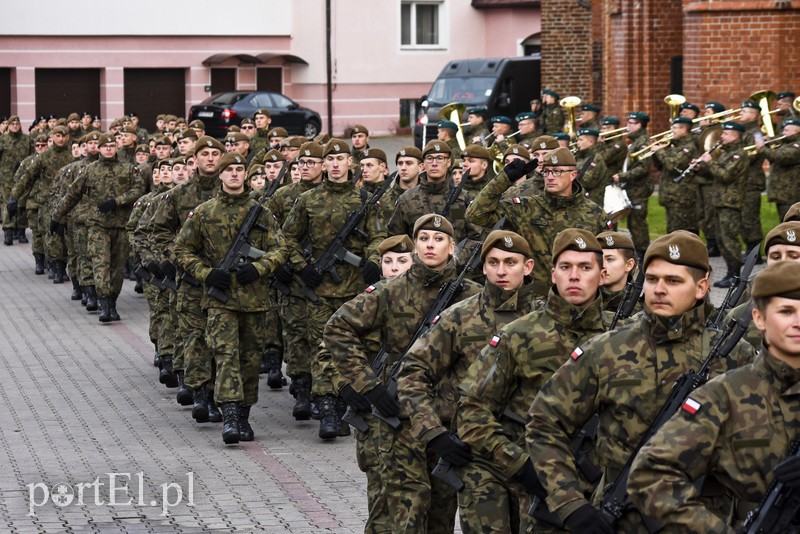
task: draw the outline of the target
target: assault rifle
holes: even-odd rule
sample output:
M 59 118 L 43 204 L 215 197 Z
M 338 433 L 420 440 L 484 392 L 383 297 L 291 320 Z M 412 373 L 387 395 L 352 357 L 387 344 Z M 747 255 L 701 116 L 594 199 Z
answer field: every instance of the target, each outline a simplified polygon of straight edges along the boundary
M 449 217 L 451 208 L 460 195 L 464 187 L 464 185 L 469 179 L 470 175 L 469 168 L 463 171 L 461 180 L 457 186 L 452 186 L 449 191 L 444 207 L 437 213 L 445 217 Z
M 229 274 L 239 266 L 244 264 L 248 258 L 255 260 L 263 256 L 265 252 L 254 247 L 249 243 L 248 235 L 255 227 L 265 232 L 270 230 L 258 221 L 264 210 L 263 202 L 274 194 L 286 173 L 288 166 L 284 163 L 279 175 L 272 181 L 258 200 L 256 204 L 251 207 L 237 233 L 236 237 L 218 266 L 220 270 Z M 227 302 L 228 298 L 225 292 L 211 285 L 207 291 L 209 295 L 223 303 Z
M 748 513 L 744 525 L 746 534 L 769 534 L 779 532 L 787 532 L 794 531 L 789 528 L 795 525 L 795 518 L 800 510 L 800 492 L 788 487 L 775 479 L 757 509 Z M 789 457 L 800 455 L 800 438 L 792 442 Z
M 625 465 L 615 480 L 606 487 L 600 511 L 611 525 L 615 525 L 624 512 L 632 505 L 629 499 L 626 488 L 629 474 L 634 459 L 638 452 L 666 421 L 678 411 L 690 393 L 708 381 L 711 363 L 719 357 L 728 355 L 747 331 L 748 326 L 752 318 L 751 313 L 753 305 L 751 301 L 746 312 L 738 319 L 733 319 L 728 323 L 699 369 L 695 372 L 691 370 L 681 375 L 677 380 L 668 398 L 628 459 Z M 650 532 L 655 532 L 662 526 L 646 516 L 642 516 L 645 525 Z
M 644 269 L 641 267 L 635 279 L 627 283 L 623 292 L 623 295 L 614 316 L 611 324 L 608 330 L 613 330 L 620 319 L 626 319 L 631 316 L 636 305 L 641 295 L 645 276 Z
M 760 248 L 760 243 L 752 248 L 748 253 L 745 262 L 740 273 L 734 277 L 734 282 L 728 289 L 723 301 L 717 310 L 717 314 L 713 320 L 709 321 L 707 326 L 718 329 L 722 323 L 729 309 L 735 307 L 740 299 L 746 288 L 748 280 L 756 263 Z
M 146 269 L 145 269 L 140 263 L 134 271 L 134 274 L 142 279 L 142 280 L 155 286 L 161 290 L 166 289 L 167 286 L 159 279 L 155 277 Z

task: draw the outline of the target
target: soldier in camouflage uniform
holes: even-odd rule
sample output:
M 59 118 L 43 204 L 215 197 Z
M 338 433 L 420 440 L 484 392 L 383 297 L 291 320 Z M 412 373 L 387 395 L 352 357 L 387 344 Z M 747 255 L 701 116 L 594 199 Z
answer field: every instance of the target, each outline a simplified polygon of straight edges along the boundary
M 28 199 L 28 195 L 24 195 L 18 199 L 18 203 L 13 203 L 15 210 L 13 214 L 8 211 L 8 204 L 6 204 L 3 216 L 3 226 L 14 229 L 15 237 L 22 243 L 28 243 L 26 236 L 26 228 L 28 224 L 27 210 L 23 207 L 27 205 Z M 40 134 L 34 139 L 34 153 L 28 156 L 21 161 L 11 180 L 11 188 L 15 184 L 19 182 L 38 157 L 49 148 L 46 135 Z
M 369 132 L 365 126 L 358 124 L 351 128 L 350 135 L 352 145 L 351 154 L 353 166 L 359 167 L 362 156 L 362 151 L 369 148 Z
M 603 250 L 603 266 L 606 271 L 606 279 L 601 287 L 604 309 L 613 313 L 617 311 L 623 297 L 626 285 L 632 280 L 636 272 L 637 260 L 633 243 L 627 235 L 619 232 L 608 231 L 597 234 L 597 239 Z M 641 309 L 638 304 L 634 309 L 634 314 Z
M 469 125 L 464 135 L 468 140 L 468 144 L 479 144 L 485 147 L 486 138 L 489 134 L 489 130 L 486 124 L 486 120 L 488 111 L 486 107 L 482 106 L 466 108 L 467 120 Z
M 123 271 L 129 248 L 125 228 L 134 202 L 144 193 L 146 185 L 141 175 L 131 163 L 122 162 L 116 157 L 117 145 L 111 134 L 103 134 L 99 138 L 100 158 L 87 166 L 69 186 L 66 194 L 52 213 L 51 231 L 63 236 L 68 213 L 86 196 L 89 207 L 87 226 L 88 252 L 92 260 L 95 286 L 101 311 L 99 318 L 100 322 L 119 321 L 120 317 L 116 309 L 116 302 L 123 284 Z
M 564 128 L 565 119 L 563 110 L 559 104 L 560 97 L 555 91 L 545 88 L 542 92 L 542 112 L 541 112 L 543 132 L 547 135 L 551 135 L 555 133 L 563 132 Z
M 456 135 L 458 131 L 458 125 L 450 120 L 441 120 L 437 125 L 437 139 L 442 142 L 446 143 L 450 148 L 452 153 L 456 154 L 461 151 Z
M 617 134 L 611 135 L 603 135 L 620 127 L 620 122 L 618 118 L 614 116 L 608 116 L 601 120 L 599 129 L 601 133 L 597 147 L 600 155 L 606 164 L 608 172 L 611 175 L 619 173 L 627 156 L 627 147 L 625 142 L 619 137 L 610 140 L 606 140 L 607 137 L 612 137 Z
M 661 173 L 658 202 L 665 207 L 667 228 L 668 233 L 678 230 L 684 230 L 699 234 L 697 202 L 699 191 L 694 176 L 688 176 L 679 183 L 675 183 L 673 179 L 681 174 L 683 170 L 687 168 L 694 157 L 696 148 L 694 140 L 690 134 L 691 119 L 683 117 L 678 117 L 672 120 L 672 137 L 669 145 L 665 147 L 661 144 L 655 146 L 652 150 L 652 160 L 654 165 Z
M 464 185 L 463 190 L 466 191 L 470 198 L 474 198 L 480 191 L 490 181 L 490 175 L 493 175 L 492 166 L 492 159 L 488 150 L 481 145 L 471 144 L 466 146 L 461 155 L 463 161 L 462 168 L 470 171 L 469 179 Z
M 746 250 L 750 250 L 755 246 L 759 246 L 764 236 L 761 223 L 761 199 L 762 193 L 766 188 L 766 177 L 763 167 L 765 156 L 757 150 L 751 155 L 747 155 L 749 166 L 741 194 L 741 234 L 746 246 Z M 757 103 L 748 100 L 743 102 L 739 121 L 745 129 L 742 141 L 745 146 L 756 145 L 756 137 L 761 134 L 759 119 L 760 108 Z M 760 255 L 757 262 L 761 262 Z
M 599 130 L 600 124 L 599 115 L 601 111 L 601 107 L 594 104 L 588 103 L 580 105 L 580 110 L 577 122 L 581 129 L 590 129 Z
M 692 392 L 675 415 L 665 423 L 640 451 L 633 464 L 627 487 L 632 501 L 643 513 L 664 525 L 664 531 L 699 532 L 741 532 L 746 511 L 756 509 L 774 482 L 781 482 L 796 491 L 800 468 L 797 455 L 790 456 L 793 443 L 800 432 L 800 414 L 794 393 L 800 381 L 800 349 L 796 341 L 800 304 L 800 264 L 793 262 L 777 262 L 758 274 L 753 287 L 754 306 L 753 319 L 764 340 L 761 350 L 753 363 L 716 378 Z M 697 480 L 713 481 L 727 493 L 736 497 L 739 505 L 733 517 L 702 498 L 697 489 Z
M 515 142 L 513 138 L 508 135 L 512 133 L 513 125 L 513 120 L 507 116 L 499 115 L 491 117 L 492 131 L 492 141 L 489 147 L 490 150 L 498 150 L 502 155 L 509 146 Z
M 400 403 L 410 415 L 412 433 L 419 442 L 428 444 L 429 449 L 458 470 L 467 487 L 458 494 L 461 524 L 463 532 L 478 532 L 491 522 L 482 507 L 487 501 L 494 501 L 495 507 L 499 496 L 487 492 L 485 470 L 479 461 L 472 462 L 470 450 L 458 437 L 455 421 L 459 385 L 493 334 L 506 324 L 532 311 L 535 305 L 529 276 L 533 268 L 530 248 L 522 236 L 513 232 L 497 230 L 489 234 L 483 244 L 481 255 L 486 282 L 482 292 L 459 302 L 442 313 L 432 328 L 414 344 L 404 358 L 398 377 L 398 394 Z
M 390 183 L 384 183 L 389 173 L 387 165 L 387 157 L 383 150 L 374 148 L 370 148 L 363 151 L 363 157 L 361 158 L 360 169 L 362 172 L 362 185 L 364 190 L 371 194 L 375 192 L 379 187 L 390 187 Z M 394 203 L 386 196 L 386 192 L 384 192 L 379 202 L 381 216 L 384 221 L 388 221 L 394 211 Z
M 579 179 L 592 201 L 600 207 L 604 206 L 604 199 L 605 187 L 610 184 L 608 171 L 603 159 L 599 154 L 597 148 L 597 141 L 600 133 L 598 129 L 582 128 L 577 131 L 576 148 L 575 156 L 577 167 L 581 175 Z
M 705 236 L 710 257 L 720 257 L 720 251 L 717 244 L 715 203 L 713 178 L 697 173 L 694 178 L 699 190 L 698 205 L 699 226 Z M 702 120 L 697 127 L 691 128 L 698 151 L 704 153 L 711 145 L 703 146 L 709 142 L 703 134 L 710 127 L 718 128 L 718 123 L 713 123 L 709 120 Z M 725 111 L 725 106 L 715 101 L 705 102 L 702 115 L 706 116 Z
M 381 422 L 378 426 L 381 461 L 381 477 L 391 517 L 394 521 L 393 533 L 412 532 L 453 533 L 456 500 L 453 490 L 429 475 L 437 456 L 412 434 L 407 415 L 387 389 L 391 373 L 443 285 L 458 276 L 452 256 L 454 252 L 453 225 L 442 216 L 430 214 L 420 217 L 413 231 L 416 254 L 411 269 L 396 278 L 373 286 L 340 307 L 330 319 L 325 329 L 325 343 L 331 352 L 334 363 L 346 384 L 340 393 L 357 412 L 369 412 L 373 404 L 385 417 L 398 416 L 405 421 L 399 430 L 393 431 Z M 368 333 L 381 331 L 381 346 L 389 353 L 382 375 L 377 376 L 371 367 L 369 351 L 362 340 Z M 479 292 L 479 286 L 468 280 L 455 299 L 460 300 Z
M 255 154 L 263 151 L 265 152 L 270 149 L 269 142 L 269 131 L 272 120 L 268 109 L 264 108 L 255 110 L 252 121 L 256 128 L 255 132 L 250 139 L 250 151 Z M 245 131 L 246 135 L 250 136 L 251 132 Z
M 787 137 L 777 145 L 773 144 L 756 143 L 759 152 L 770 164 L 769 182 L 767 186 L 768 199 L 776 204 L 779 219 L 783 220 L 790 206 L 800 200 L 800 182 L 797 178 L 800 170 L 800 119 L 790 118 L 785 120 L 783 124 L 782 135 Z
M 647 250 L 643 265 L 645 272 L 645 311 L 618 328 L 578 344 L 564 363 L 544 385 L 530 407 L 526 432 L 527 449 L 539 480 L 546 490 L 548 506 L 572 532 L 647 532 L 636 510 L 626 510 L 614 530 L 596 508 L 602 501 L 605 485 L 614 481 L 667 398 L 677 378 L 690 369 L 698 369 L 720 332 L 705 328 L 709 265 L 706 247 L 695 234 L 679 231 L 657 238 Z M 591 498 L 587 498 L 571 451 L 570 440 L 596 412 L 600 415 L 595 451 L 601 463 L 602 476 Z M 752 347 L 742 341 L 728 354 L 711 363 L 711 373 L 716 375 L 750 362 L 753 356 Z
M 8 131 L 0 137 L 0 206 L 5 205 L 14 185 L 13 178 L 21 162 L 27 157 L 33 153 L 33 142 L 30 137 L 21 131 L 21 123 L 18 116 L 12 115 L 8 120 Z M 4 238 L 4 245 L 9 246 L 13 244 L 14 237 L 19 237 L 20 231 L 14 225 L 14 221 L 10 220 L 3 224 Z M 24 227 L 21 232 L 24 236 Z
M 250 409 L 258 400 L 259 365 L 267 310 L 269 286 L 267 276 L 286 260 L 286 245 L 280 229 L 268 209 L 262 211 L 255 226 L 247 236 L 251 246 L 265 252 L 259 258 L 237 265 L 233 272 L 227 272 L 216 267 L 222 260 L 235 239 L 251 208 L 257 205 L 257 201 L 249 198 L 246 189 L 246 158 L 238 153 L 230 153 L 221 158 L 218 170 L 223 189 L 216 197 L 200 205 L 191 213 L 176 240 L 175 251 L 179 265 L 190 275 L 223 294 L 225 301 L 206 295 L 202 301 L 208 317 L 206 336 L 217 367 L 215 396 L 223 414 L 224 424 L 222 434 L 224 443 L 228 444 L 254 440 L 254 434 L 249 422 Z
M 612 181 L 621 185 L 626 191 L 633 206 L 626 222 L 638 254 L 641 258 L 650 243 L 649 229 L 647 221 L 648 201 L 654 190 L 654 184 L 651 178 L 650 171 L 651 162 L 649 158 L 634 160 L 628 155 L 637 152 L 649 144 L 649 138 L 646 129 L 650 119 L 648 115 L 642 112 L 633 112 L 628 115 L 628 139 L 631 143 L 628 147 L 628 154 L 620 172 L 612 176 Z
M 520 145 L 512 145 L 504 154 L 504 164 L 507 165 L 515 159 L 521 159 L 525 164 L 533 158 L 537 160 L 539 164 L 536 168 L 527 174 L 515 181 L 513 185 L 503 194 L 503 199 L 511 199 L 515 197 L 525 197 L 540 194 L 544 188 L 544 178 L 541 173 L 546 155 L 559 147 L 558 141 L 553 136 L 543 135 L 534 139 L 529 151 L 520 149 Z
M 515 116 L 519 133 L 513 137 L 513 141 L 511 142 L 524 146 L 529 149 L 533 146 L 533 141 L 540 136 L 540 132 L 536 128 L 537 124 L 537 120 L 533 112 L 528 111 L 520 113 Z
M 543 194 L 526 197 L 501 198 L 514 182 L 535 169 L 534 161 L 524 164 L 520 161 L 513 161 L 481 191 L 467 209 L 467 220 L 475 224 L 491 228 L 501 217 L 506 216 L 506 225 L 516 231 L 527 240 L 532 250 L 535 263 L 533 275 L 537 295 L 546 295 L 549 290 L 552 266 L 551 247 L 556 234 L 563 229 L 572 227 L 587 230 L 594 235 L 608 228 L 605 215 L 601 208 L 585 197 L 583 188 L 575 179 L 577 175 L 575 156 L 564 148 L 560 148 L 548 154 L 544 161 L 545 188 Z

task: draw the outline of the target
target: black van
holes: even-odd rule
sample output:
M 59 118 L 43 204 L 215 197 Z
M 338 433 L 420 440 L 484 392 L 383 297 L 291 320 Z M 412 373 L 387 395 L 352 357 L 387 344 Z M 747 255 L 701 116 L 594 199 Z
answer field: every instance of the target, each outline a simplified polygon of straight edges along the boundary
M 428 93 L 422 97 L 422 113 L 414 126 L 414 144 L 421 149 L 423 145 L 423 130 L 426 129 L 424 142 L 437 138 L 437 124 L 441 119 L 438 114 L 439 110 L 448 103 L 459 102 L 467 107 L 484 106 L 488 109 L 487 118 L 497 115 L 505 115 L 513 118 L 517 113 L 530 110 L 530 101 L 540 95 L 540 59 L 538 55 L 508 58 L 466 59 L 450 61 L 441 72 Z M 466 122 L 466 115 L 461 122 Z

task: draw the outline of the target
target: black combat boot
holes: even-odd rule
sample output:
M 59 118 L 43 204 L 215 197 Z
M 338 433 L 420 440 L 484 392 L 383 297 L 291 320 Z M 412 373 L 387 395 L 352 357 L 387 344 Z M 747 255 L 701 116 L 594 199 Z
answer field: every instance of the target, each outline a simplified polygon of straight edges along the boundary
M 713 286 L 714 287 L 726 289 L 732 286 L 738 273 L 738 269 L 731 269 L 729 268 L 726 276 L 722 279 L 714 283 Z
M 346 402 L 340 397 L 336 395 L 335 400 L 336 415 L 339 425 L 339 429 L 338 436 L 342 437 L 351 435 L 350 425 L 341 420 L 347 410 L 348 406 Z
M 136 278 L 136 282 L 134 288 L 135 293 L 140 294 L 144 293 L 143 292 L 143 281 L 141 277 L 137 275 Z
M 71 277 L 72 287 L 72 291 L 70 299 L 74 301 L 81 300 L 82 298 L 82 294 L 78 279 L 77 277 Z
M 9 228 L 5 228 L 3 229 L 4 235 L 4 244 L 5 246 L 9 246 L 13 245 L 14 230 Z
M 87 286 L 86 291 L 87 289 L 87 297 L 86 310 L 90 312 L 98 310 L 98 298 L 96 292 L 95 286 Z
M 339 428 L 342 422 L 338 419 L 335 403 L 335 397 L 332 395 L 325 395 L 318 398 L 318 405 L 321 417 L 319 431 L 319 437 L 323 439 L 335 439 L 339 434 Z
M 122 319 L 121 318 L 116 309 L 117 298 L 116 296 L 110 298 L 110 312 L 111 320 L 114 321 L 119 321 Z
M 309 420 L 311 416 L 311 404 L 310 400 L 311 394 L 311 376 L 308 374 L 300 374 L 293 378 L 293 383 L 296 395 L 296 400 L 292 414 L 296 420 Z
M 66 272 L 66 261 L 54 261 L 52 263 L 54 271 L 53 284 L 61 284 L 68 280 L 69 278 Z
M 218 407 L 215 402 L 214 397 L 214 384 L 210 382 L 207 386 L 208 390 L 209 421 L 210 422 L 223 422 L 223 417 Z
M 251 406 L 246 406 L 240 405 L 238 413 L 239 435 L 240 441 L 254 441 L 254 432 L 249 422 L 249 418 Z
M 159 376 L 159 382 L 163 384 L 168 388 L 173 388 L 178 387 L 178 379 L 172 368 L 172 355 L 161 355 L 161 368 Z
M 55 277 L 55 266 L 54 264 L 51 260 L 47 259 L 45 261 L 45 269 L 47 274 L 47 278 L 52 281 Z
M 176 397 L 177 402 L 182 406 L 187 406 L 193 404 L 193 391 L 191 387 L 185 385 L 184 380 L 184 371 L 177 371 L 176 373 L 178 380 L 178 391 Z
M 130 258 L 125 262 L 123 272 L 123 278 L 126 280 L 130 280 L 132 275 Z
M 110 314 L 111 299 L 107 297 L 98 297 L 98 302 L 100 309 L 99 322 L 106 323 L 111 321 L 111 312 Z
M 271 351 L 266 354 L 266 360 L 268 371 L 267 385 L 272 389 L 281 389 L 285 383 L 285 379 L 282 373 L 281 366 L 282 368 L 282 362 L 281 355 L 275 351 Z
M 268 373 L 269 369 L 268 363 L 267 360 L 267 355 L 263 353 L 262 352 L 259 367 L 259 374 L 264 374 Z
M 81 286 L 81 297 L 80 301 L 82 306 L 85 307 L 87 306 L 88 298 L 88 291 L 86 287 Z
M 17 238 L 19 243 L 21 244 L 25 244 L 29 243 L 29 242 L 26 236 L 26 229 L 24 228 L 15 229 L 17 230 Z
M 194 390 L 194 399 L 192 413 L 192 417 L 199 423 L 205 423 L 209 421 L 208 393 L 208 389 L 205 387 L 201 387 Z
M 35 274 L 40 275 L 44 274 L 44 254 L 38 253 L 34 254 L 35 264 Z
M 316 420 L 320 420 L 322 416 L 319 408 L 319 403 L 320 397 L 312 395 L 311 400 L 311 419 Z
M 161 366 L 161 358 L 156 346 L 156 348 L 154 354 L 153 362 L 153 366 L 159 368 L 160 370 Z
M 233 402 L 229 402 L 221 404 L 222 415 L 224 424 L 222 434 L 223 440 L 225 444 L 234 444 L 238 443 L 240 439 L 239 422 L 239 403 Z
M 707 249 L 709 257 L 720 257 L 721 254 L 716 240 L 715 238 L 707 238 Z

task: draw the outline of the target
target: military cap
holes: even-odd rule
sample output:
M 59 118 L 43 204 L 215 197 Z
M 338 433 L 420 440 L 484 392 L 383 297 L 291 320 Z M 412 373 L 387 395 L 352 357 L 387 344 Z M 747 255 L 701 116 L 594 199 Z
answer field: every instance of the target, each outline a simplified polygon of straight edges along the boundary
M 111 143 L 116 143 L 115 138 L 113 134 L 107 133 L 100 133 L 98 141 L 100 146 Z
M 87 142 L 92 141 L 99 141 L 100 139 L 101 132 L 94 131 L 88 133 L 84 136 Z M 148 154 L 149 152 L 149 147 L 148 149 Z M 141 146 L 145 146 L 147 145 L 143 145 Z
M 628 235 L 620 232 L 606 231 L 596 235 L 598 241 L 603 249 L 621 249 L 636 250 L 631 239 Z
M 596 237 L 590 232 L 586 230 L 575 228 L 568 228 L 558 233 L 555 238 L 552 245 L 552 261 L 555 263 L 560 254 L 567 250 L 574 250 L 580 252 L 589 252 L 602 253 L 602 248 Z
M 457 158 L 453 160 L 452 169 L 455 170 L 462 170 L 464 160 L 460 158 Z
M 452 237 L 454 234 L 454 229 L 450 221 L 442 215 L 431 213 L 419 217 L 414 225 L 412 234 L 415 239 L 420 230 L 429 230 L 444 233 Z
M 172 146 L 173 142 L 166 136 L 160 135 L 155 137 L 155 146 L 164 145 Z
M 680 116 L 673 119 L 671 119 L 671 124 L 682 124 L 690 126 L 693 124 L 693 120 L 687 117 L 680 117 Z
M 280 127 L 276 127 L 276 128 L 271 129 L 268 134 L 268 138 L 279 137 L 286 137 L 288 136 L 288 132 L 284 128 Z
M 525 120 L 532 120 L 536 118 L 535 114 L 533 112 L 528 111 L 519 113 L 515 116 L 515 120 L 518 122 Z
M 224 145 L 214 138 L 209 136 L 201 136 L 197 141 L 193 147 L 196 154 L 201 148 L 208 147 L 214 148 L 218 149 L 224 153 L 225 151 Z M 168 143 L 156 143 L 159 144 L 170 144 Z
M 128 133 L 136 135 L 137 131 L 135 127 L 131 125 L 130 125 L 122 127 L 119 132 L 122 133 Z
M 36 144 L 43 144 L 41 143 L 47 144 L 48 140 L 47 135 L 45 134 L 40 134 L 35 137 L 34 142 Z
M 205 125 L 203 121 L 198 119 L 196 119 L 191 121 L 188 125 L 189 128 L 196 129 L 205 130 Z
M 591 128 L 582 128 L 577 130 L 577 136 L 587 135 L 597 137 L 595 138 L 599 137 L 600 133 L 598 130 Z
M 786 98 L 793 99 L 795 98 L 795 93 L 791 91 L 781 91 L 783 92 L 778 92 L 776 95 L 776 99 L 779 100 Z
M 218 170 L 221 173 L 225 169 L 230 166 L 236 164 L 247 165 L 246 158 L 237 153 L 226 153 L 221 159 L 219 163 Z
M 72 113 L 68 115 L 67 122 L 76 121 L 80 121 L 80 116 L 76 113 Z
M 234 133 L 241 132 L 241 128 L 240 127 L 235 125 L 232 125 L 228 127 L 228 133 Z
M 628 119 L 638 121 L 636 122 L 648 123 L 650 119 L 649 115 L 643 112 L 639 111 L 635 111 L 628 114 Z
M 187 150 L 184 156 L 184 157 L 188 163 L 188 159 L 195 156 L 195 147 L 193 146 L 188 150 Z
M 451 150 L 448 144 L 444 142 L 436 140 L 432 140 L 427 143 L 423 150 L 423 158 L 430 154 L 440 153 L 444 154 L 451 155 Z
M 453 122 L 449 120 L 440 120 L 437 125 L 437 129 L 450 129 L 454 131 L 458 131 L 458 126 Z
M 575 156 L 571 151 L 563 147 L 561 147 L 551 152 L 550 152 L 543 158 L 543 166 L 570 166 L 574 167 L 577 165 Z
M 87 116 L 91 117 L 92 115 L 87 111 L 83 111 L 81 114 L 81 118 Z
M 93 118 L 93 121 L 100 121 L 102 120 L 100 116 L 99 115 L 95 115 L 91 118 Z
M 779 261 L 767 266 L 767 267 L 756 275 L 753 285 L 752 292 L 752 298 L 758 298 L 777 297 L 788 298 L 794 300 L 800 300 L 800 263 L 792 261 Z
M 800 221 L 791 221 L 782 223 L 777 226 L 770 231 L 765 238 L 764 243 L 764 249 L 766 253 L 771 246 L 780 244 L 785 245 L 800 246 L 800 241 L 797 240 L 800 238 Z
M 498 123 L 510 125 L 514 125 L 512 119 L 506 116 L 502 115 L 496 115 L 498 116 L 493 116 L 490 121 L 492 123 Z
M 265 175 L 266 173 L 264 166 L 261 164 L 253 164 L 248 170 L 248 174 L 247 176 L 248 180 L 252 178 L 257 175 Z
M 164 114 L 158 114 L 156 117 L 156 121 L 163 120 L 165 119 L 166 115 Z
M 185 165 L 186 163 L 186 156 L 181 156 L 173 158 L 172 159 L 173 163 L 173 167 L 176 165 Z
M 543 135 L 534 139 L 531 144 L 531 149 L 535 151 L 538 150 L 554 150 L 560 147 L 557 139 L 555 137 L 548 135 Z
M 688 102 L 683 103 L 679 105 L 679 110 L 689 109 L 699 114 L 700 110 L 698 106 L 692 103 Z
M 732 121 L 727 121 L 722 124 L 723 130 L 733 130 L 742 133 L 746 132 L 744 126 L 740 123 Z
M 139 144 L 135 149 L 135 153 L 139 153 L 150 154 L 150 150 L 148 146 L 144 144 Z M 88 141 L 90 139 L 91 133 L 90 133 L 85 136 L 84 135 L 84 139 Z
M 793 126 L 800 126 L 800 119 L 799 119 L 791 117 L 786 119 L 782 122 L 782 126 L 792 125 Z
M 465 147 L 461 154 L 461 158 L 470 157 L 491 161 L 492 157 L 487 149 L 481 145 L 474 144 L 470 144 Z
M 249 142 L 250 138 L 245 134 L 241 132 L 229 132 L 225 137 L 224 142 L 232 142 L 236 143 L 237 142 L 244 141 Z
M 490 250 L 496 248 L 509 252 L 521 254 L 527 258 L 532 258 L 532 253 L 528 242 L 520 235 L 512 231 L 502 230 L 493 230 L 486 238 L 483 243 L 481 251 L 481 261 L 483 261 Z
M 109 129 L 120 128 L 122 127 L 122 123 L 120 119 L 116 119 L 110 124 Z
M 270 117 L 270 113 L 268 109 L 264 108 L 259 108 L 253 113 L 253 117 L 254 119 L 256 115 L 262 114 L 260 115 L 265 115 L 266 117 Z
M 254 121 L 250 118 L 244 118 L 240 123 L 241 126 L 248 125 L 254 125 Z
M 322 145 L 326 144 L 331 138 L 328 134 L 324 133 L 319 134 L 313 138 L 313 141 L 318 143 Z
M 9 124 L 10 123 L 15 122 L 20 122 L 20 119 L 18 115 L 11 115 L 8 119 Z
M 356 134 L 362 133 L 368 136 L 369 135 L 369 131 L 368 130 L 365 126 L 359 124 L 355 124 L 351 129 L 350 134 L 351 137 Z
M 320 145 L 312 141 L 302 143 L 298 154 L 298 158 L 303 157 L 313 157 L 322 159 L 326 155 L 324 152 L 325 149 Z
M 473 107 L 467 108 L 466 113 L 469 115 L 476 115 L 485 118 L 489 110 L 484 106 L 477 106 Z
M 323 157 L 332 154 L 350 154 L 350 148 L 348 144 L 345 140 L 336 138 L 332 138 L 324 147 L 323 152 Z M 313 143 L 320 146 L 322 146 L 317 143 Z M 306 143 L 302 146 L 305 147 L 307 143 Z
M 750 108 L 758 110 L 760 109 L 758 103 L 755 102 L 751 100 L 747 100 L 742 103 L 741 107 L 744 108 Z
M 684 230 L 678 230 L 655 239 L 648 248 L 645 253 L 643 264 L 645 270 L 652 259 L 659 258 L 673 264 L 697 268 L 705 272 L 710 270 L 707 248 L 697 235 Z
M 722 103 L 715 101 L 710 101 L 705 103 L 704 108 L 707 109 L 712 109 L 714 113 L 718 113 L 726 110 L 726 108 Z
M 407 146 L 402 148 L 396 153 L 395 164 L 400 157 L 412 157 L 422 161 L 423 157 L 422 153 L 419 149 L 414 146 Z
M 159 168 L 160 168 L 164 166 L 168 166 L 170 167 L 172 166 L 174 162 L 172 158 L 166 158 L 161 160 L 160 160 L 153 166 Z
M 181 131 L 176 134 L 175 137 L 176 140 L 188 139 L 192 139 L 197 140 L 198 136 L 195 130 L 191 128 L 186 129 Z
M 132 121 L 131 120 L 130 116 L 126 115 L 123 115 L 119 120 L 123 122 L 123 123 L 128 122 Z
M 570 141 L 570 137 L 568 134 L 561 132 L 557 132 L 552 135 L 553 139 L 554 138 L 558 141 Z
M 405 234 L 401 234 L 388 237 L 381 242 L 378 247 L 379 254 L 382 255 L 388 252 L 401 253 L 411 253 L 414 249 L 414 245 L 410 238 Z
M 56 124 L 61 126 L 65 126 L 66 128 L 67 123 L 66 119 L 62 117 L 60 118 L 58 118 Z
M 580 107 L 581 111 L 587 111 L 597 113 L 599 113 L 601 110 L 600 106 L 594 104 L 588 103 L 590 104 L 585 104 Z
M 541 100 L 537 98 L 533 98 L 535 99 L 530 100 L 529 105 L 531 105 L 535 103 L 540 104 L 541 102 Z
M 549 89 L 544 89 L 541 91 L 542 95 L 549 95 L 555 98 L 555 99 L 559 99 L 560 97 L 558 93 L 553 90 Z
M 281 162 L 286 161 L 285 155 L 275 149 L 270 149 L 264 156 L 262 159 L 263 162 Z
M 52 129 L 50 133 L 53 134 L 58 134 L 67 135 L 68 131 L 66 127 L 59 125 Z
M 504 158 L 510 155 L 516 155 L 528 160 L 531 158 L 529 150 L 524 146 L 519 144 L 515 144 L 507 148 L 503 155 Z
M 379 160 L 387 164 L 387 160 L 385 152 L 383 150 L 376 148 L 368 148 L 363 150 L 362 151 L 362 159 L 370 158 L 374 158 Z
M 307 139 L 301 136 L 291 136 L 284 139 L 281 143 L 280 147 L 291 147 L 298 148 L 302 146 L 303 144 L 307 142 Z

